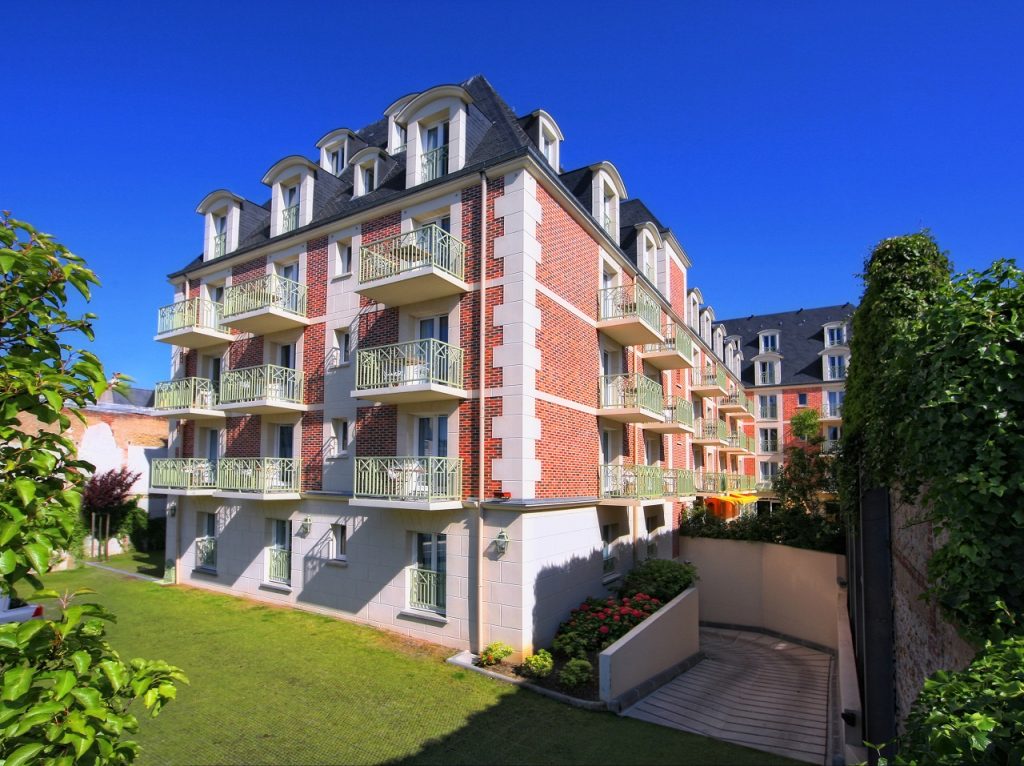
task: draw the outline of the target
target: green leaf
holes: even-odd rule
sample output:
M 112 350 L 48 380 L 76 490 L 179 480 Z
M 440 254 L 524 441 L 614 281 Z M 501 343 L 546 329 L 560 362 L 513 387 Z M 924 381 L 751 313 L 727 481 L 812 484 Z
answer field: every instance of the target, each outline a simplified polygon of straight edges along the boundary
M 24 766 L 33 762 L 35 758 L 43 749 L 44 745 L 40 743 L 30 743 L 19 747 L 10 754 L 4 762 L 4 766 Z
M 23 506 L 27 506 L 36 495 L 36 484 L 31 480 L 24 477 L 19 477 L 12 482 L 14 488 Z
M 74 687 L 77 680 L 75 674 L 68 670 L 57 671 L 54 679 L 55 683 L 51 691 L 55 699 L 61 699 L 71 691 Z
M 71 695 L 76 699 L 83 708 L 102 707 L 102 699 L 100 693 L 97 689 L 89 687 L 77 687 L 70 691 Z
M 4 673 L 4 681 L 2 699 L 6 701 L 12 701 L 17 699 L 27 692 L 30 687 L 35 671 L 32 667 L 27 667 L 23 666 L 10 669 Z
M 42 543 L 31 543 L 23 547 L 24 552 L 31 563 L 33 568 L 37 573 L 42 574 L 46 572 L 49 568 L 49 562 L 52 549 L 51 547 Z
M 71 659 L 79 675 L 83 675 L 87 671 L 91 664 L 91 659 L 89 654 L 83 650 L 79 650 L 72 654 Z
M 5 575 L 13 572 L 17 565 L 17 557 L 15 551 L 12 549 L 8 549 L 0 553 L 0 575 Z

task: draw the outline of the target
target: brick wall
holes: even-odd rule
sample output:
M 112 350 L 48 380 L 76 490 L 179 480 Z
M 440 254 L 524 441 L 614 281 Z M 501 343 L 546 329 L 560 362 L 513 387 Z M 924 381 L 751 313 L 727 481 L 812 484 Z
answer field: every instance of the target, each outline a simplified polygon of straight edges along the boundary
M 537 306 L 542 316 L 541 326 L 537 331 L 537 345 L 541 352 L 542 366 L 537 372 L 537 389 L 591 407 L 599 407 L 599 384 L 600 356 L 597 331 L 592 327 L 544 294 L 537 293 Z
M 598 268 L 599 246 L 574 219 L 538 183 L 537 198 L 542 210 L 542 221 L 538 228 L 537 238 L 541 245 L 543 257 L 537 268 L 537 278 L 540 283 L 568 301 L 588 316 L 596 320 L 597 300 L 597 290 L 600 283 Z
M 328 268 L 328 246 L 326 237 L 322 237 L 306 242 L 306 251 L 305 274 L 307 290 L 307 315 L 310 319 L 321 317 L 326 313 L 327 300 Z
M 243 263 L 235 264 L 232 268 L 232 283 L 235 284 L 266 275 L 267 258 L 264 256 Z
M 229 349 L 229 369 L 239 369 L 264 364 L 264 336 L 250 336 L 237 338 L 233 341 Z
M 542 464 L 542 475 L 535 494 L 539 498 L 578 496 L 597 496 L 599 491 L 598 476 L 598 466 L 600 462 L 600 440 L 597 420 L 594 416 L 541 400 L 536 401 L 536 416 L 541 420 L 543 438 L 537 442 L 537 456 Z
M 397 407 L 393 405 L 359 407 L 357 411 L 355 429 L 356 454 L 360 456 L 392 456 L 396 454 L 397 446 Z
M 361 297 L 361 303 L 364 307 L 360 312 L 358 328 L 358 345 L 362 348 L 368 348 L 395 343 L 399 341 L 399 308 L 393 308 L 373 309 L 374 304 Z
M 230 416 L 225 419 L 226 441 L 225 457 L 259 457 L 261 453 L 262 424 L 260 415 L 245 415 L 243 416 Z
M 195 457 L 195 422 L 191 420 L 186 420 L 181 427 L 181 437 L 180 456 L 186 458 Z
M 465 273 L 467 282 L 476 282 L 479 278 L 480 262 L 480 186 L 472 186 L 462 191 L 461 235 L 465 248 Z M 504 178 L 488 180 L 487 228 L 488 232 L 487 255 L 487 279 L 495 279 L 503 276 L 504 260 L 493 258 L 493 240 L 504 235 L 504 218 L 494 218 L 494 201 L 504 193 Z
M 303 491 L 321 490 L 322 486 L 322 474 L 324 455 L 323 422 L 323 411 L 311 411 L 303 413 L 301 424 L 301 444 L 300 448 L 301 468 L 301 487 Z
M 325 323 L 318 323 L 306 327 L 303 334 L 303 362 L 305 403 L 310 404 L 322 403 L 324 399 L 325 359 L 326 355 L 325 334 Z
M 199 279 L 194 279 L 188 281 L 188 298 L 190 299 L 199 297 L 200 293 L 200 284 L 201 284 Z
M 679 316 L 685 320 L 686 314 L 686 292 L 685 273 L 675 263 L 670 261 L 669 264 L 669 270 L 671 285 L 669 298 L 671 306 Z

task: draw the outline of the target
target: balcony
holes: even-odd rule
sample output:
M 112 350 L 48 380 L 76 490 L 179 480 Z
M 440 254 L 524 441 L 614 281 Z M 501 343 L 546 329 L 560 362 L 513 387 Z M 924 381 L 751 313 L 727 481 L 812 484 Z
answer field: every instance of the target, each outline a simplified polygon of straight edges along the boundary
M 462 349 L 435 339 L 418 340 L 358 350 L 356 361 L 356 390 L 352 391 L 352 396 L 382 403 L 421 402 L 463 399 L 467 397 L 463 381 L 463 363 L 464 353 Z
M 777 406 L 762 406 L 759 410 L 759 419 L 764 420 L 778 420 L 778 410 Z
M 689 334 L 673 323 L 665 333 L 665 341 L 653 343 L 644 345 L 642 356 L 643 360 L 660 370 L 689 369 L 693 367 L 693 350 L 692 341 Z
M 695 426 L 695 431 L 691 441 L 695 445 L 726 447 L 728 443 L 728 434 L 725 422 L 717 419 L 697 419 Z
M 769 372 L 761 372 L 756 374 L 756 381 L 759 386 L 773 386 L 778 385 L 778 379 L 774 371 Z
M 264 500 L 297 500 L 300 496 L 300 463 L 298 459 L 290 458 L 267 457 L 269 458 L 221 458 L 217 465 L 217 478 L 215 496 L 227 498 L 244 498 Z
M 310 323 L 306 316 L 307 289 L 305 285 L 272 273 L 227 287 L 224 292 L 223 323 L 240 331 L 261 335 L 304 326 Z
M 666 397 L 663 410 L 664 414 L 664 422 L 653 422 L 645 424 L 645 430 L 653 432 L 673 434 L 686 433 L 692 433 L 694 429 L 694 417 L 692 403 L 688 400 L 680 398 Z
M 601 465 L 599 469 L 600 495 L 603 500 L 637 500 L 660 499 L 665 496 L 665 488 L 663 470 L 660 466 L 640 465 Z
M 755 491 L 756 485 L 756 480 L 755 476 L 730 472 L 722 473 L 725 481 L 726 491 L 731 492 L 751 492 Z
M 158 310 L 158 331 L 154 340 L 192 349 L 199 349 L 230 342 L 234 339 L 229 328 L 222 323 L 222 305 L 206 299 L 194 298 L 173 303 Z
M 760 439 L 758 446 L 758 450 L 759 454 L 771 454 L 779 452 L 779 442 L 776 440 L 770 440 Z
M 602 376 L 600 382 L 600 404 L 599 415 L 612 420 L 629 423 L 649 423 L 662 422 L 664 418 L 664 398 L 662 385 L 639 373 L 627 373 Z
M 355 464 L 355 483 L 353 497 L 362 506 L 398 508 L 431 511 L 457 509 L 462 507 L 462 458 L 397 456 L 393 457 L 357 457 Z
M 713 366 L 700 370 L 695 369 L 691 370 L 691 394 L 703 397 L 723 397 L 727 395 L 727 378 L 723 368 Z
M 436 224 L 430 224 L 419 229 L 403 233 L 360 248 L 359 279 L 358 293 L 371 300 L 389 306 L 399 306 L 467 292 L 468 288 L 465 278 L 464 244 Z
M 408 582 L 409 608 L 433 612 L 444 616 L 446 609 L 446 574 L 442 571 L 436 571 L 414 566 L 408 568 Z
M 732 432 L 727 435 L 727 443 L 723 449 L 724 452 L 754 454 L 756 445 L 754 437 L 738 432 Z
M 827 381 L 843 381 L 846 377 L 846 369 L 845 365 L 829 365 L 825 370 L 825 374 L 824 379 Z
M 693 473 L 696 493 L 701 495 L 712 494 L 720 494 L 726 492 L 726 475 L 723 473 L 698 470 Z
M 662 323 L 662 313 L 660 305 L 644 288 L 638 286 L 606 288 L 598 291 L 598 329 L 617 342 L 625 346 L 665 343 L 661 333 Z
M 821 453 L 825 455 L 830 455 L 838 453 L 840 451 L 841 441 L 837 439 L 826 439 L 820 444 Z
M 169 418 L 197 420 L 212 420 L 225 418 L 224 412 L 216 408 L 218 400 L 215 384 L 209 379 L 192 377 L 157 383 L 155 388 L 154 407 L 162 415 Z
M 424 152 L 421 160 L 422 178 L 423 182 L 428 182 L 444 176 L 448 174 L 448 146 L 444 145 Z
M 150 486 L 152 490 L 161 494 L 190 496 L 203 495 L 212 495 L 216 488 L 217 472 L 215 463 L 205 458 L 160 458 L 152 460 L 150 475 Z
M 262 365 L 223 372 L 220 387 L 219 409 L 228 412 L 254 414 L 291 413 L 304 411 L 308 408 L 303 402 L 304 372 L 275 365 Z
M 666 497 L 683 497 L 692 496 L 696 493 L 696 488 L 693 471 L 689 469 L 663 469 L 664 493 Z
M 773 491 L 774 483 L 774 478 L 770 479 L 762 479 L 757 481 L 755 485 L 755 490 L 759 493 L 768 493 Z
M 834 403 L 827 402 L 821 407 L 820 416 L 822 420 L 838 420 L 842 418 L 842 402 Z
M 753 397 L 747 395 L 739 391 L 733 391 L 719 401 L 719 410 L 740 420 L 748 419 L 754 420 L 755 405 Z

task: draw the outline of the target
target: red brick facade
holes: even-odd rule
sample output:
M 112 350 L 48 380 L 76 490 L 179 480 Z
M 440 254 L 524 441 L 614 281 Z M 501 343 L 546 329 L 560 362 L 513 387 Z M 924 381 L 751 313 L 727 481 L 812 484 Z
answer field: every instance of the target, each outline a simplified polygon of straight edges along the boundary
M 598 467 L 600 463 L 600 438 L 597 418 L 587 413 L 574 410 L 539 399 L 536 404 L 536 416 L 542 421 L 542 439 L 537 442 L 537 457 L 542 463 L 542 474 L 536 493 L 538 498 L 571 497 L 592 497 L 598 494 Z
M 316 410 L 303 413 L 301 423 L 301 442 L 300 451 L 301 485 L 302 491 L 322 490 L 322 473 L 324 457 L 325 442 L 323 438 L 323 411 Z
M 381 405 L 369 407 L 360 407 L 357 411 L 357 417 L 355 426 L 356 454 L 366 456 L 383 456 L 396 455 L 397 445 L 397 408 L 393 405 Z
M 225 457 L 259 457 L 262 452 L 261 448 L 262 434 L 262 419 L 260 415 L 246 415 L 236 417 L 230 416 L 225 419 L 226 439 Z

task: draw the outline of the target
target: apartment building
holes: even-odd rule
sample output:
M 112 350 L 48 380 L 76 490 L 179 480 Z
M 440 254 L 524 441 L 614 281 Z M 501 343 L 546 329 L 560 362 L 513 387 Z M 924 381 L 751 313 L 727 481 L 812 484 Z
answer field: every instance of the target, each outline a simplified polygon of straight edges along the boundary
M 714 312 L 687 280 L 689 258 L 671 230 L 628 192 L 617 168 L 605 160 L 565 172 L 559 163 L 565 136 L 548 111 L 516 115 L 481 76 L 456 85 L 442 85 L 398 98 L 371 126 L 333 129 L 316 142 L 317 158 L 288 155 L 262 176 L 270 199 L 260 205 L 223 189 L 209 193 L 196 207 L 205 224 L 202 252 L 170 276 L 174 301 L 158 311 L 158 341 L 172 345 L 171 379 L 157 385 L 155 405 L 170 421 L 170 457 L 153 465 L 153 486 L 177 498 L 166 545 L 180 582 L 351 619 L 452 646 L 475 649 L 499 639 L 524 652 L 548 642 L 569 608 L 587 595 L 604 595 L 639 557 L 675 555 L 678 513 L 699 495 L 724 504 L 751 499 L 754 486 L 754 402 L 741 383 L 742 350 L 714 326 Z
M 772 483 L 782 464 L 785 450 L 793 441 L 790 425 L 791 418 L 800 411 L 809 408 L 818 411 L 822 428 L 822 450 L 831 451 L 837 447 L 842 433 L 842 410 L 846 377 L 850 361 L 849 336 L 853 305 L 846 304 L 726 320 L 723 325 L 742 351 L 745 362 L 742 368 L 743 386 L 756 397 L 755 424 L 758 496 L 764 501 L 772 500 Z

